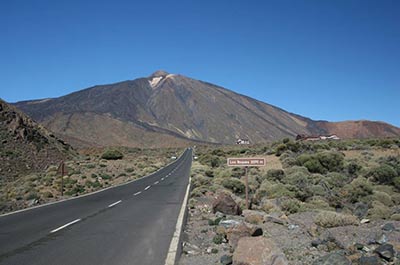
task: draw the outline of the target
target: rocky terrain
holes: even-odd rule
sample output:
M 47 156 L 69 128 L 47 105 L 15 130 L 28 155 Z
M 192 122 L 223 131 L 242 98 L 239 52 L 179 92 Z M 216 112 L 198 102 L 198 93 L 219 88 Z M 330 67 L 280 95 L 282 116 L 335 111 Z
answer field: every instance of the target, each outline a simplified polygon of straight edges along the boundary
M 192 166 L 192 190 L 189 205 L 189 216 L 185 231 L 183 252 L 179 265 L 214 264 L 255 265 L 261 264 L 400 264 L 400 140 L 390 140 L 338 141 L 313 143 L 295 142 L 287 140 L 269 145 L 251 147 L 197 148 L 196 153 L 197 159 Z M 225 166 L 227 157 L 240 157 L 243 156 L 266 157 L 267 167 L 249 169 L 250 210 L 245 208 L 243 168 L 233 168 Z
M 14 107 L 8 104 L 0 99 L 0 139 L 1 143 L 0 148 L 0 181 L 4 182 L 17 177 L 21 174 L 29 172 L 33 172 L 42 170 L 53 164 L 65 159 L 72 157 L 74 153 L 71 147 L 62 140 L 57 137 L 42 126 L 38 124 Z
M 249 139 L 251 143 L 262 143 L 287 137 L 295 138 L 297 134 L 313 135 L 326 134 L 336 134 L 342 138 L 392 137 L 400 136 L 400 129 L 382 122 L 356 121 L 333 123 L 322 121 L 316 121 L 286 111 L 271 105 L 234 92 L 216 85 L 177 74 L 171 74 L 164 71 L 158 71 L 149 76 L 108 85 L 99 85 L 57 98 L 18 102 L 16 106 L 59 136 L 77 147 L 121 145 L 133 147 L 153 147 L 184 146 L 190 144 L 213 143 L 234 144 L 238 138 Z

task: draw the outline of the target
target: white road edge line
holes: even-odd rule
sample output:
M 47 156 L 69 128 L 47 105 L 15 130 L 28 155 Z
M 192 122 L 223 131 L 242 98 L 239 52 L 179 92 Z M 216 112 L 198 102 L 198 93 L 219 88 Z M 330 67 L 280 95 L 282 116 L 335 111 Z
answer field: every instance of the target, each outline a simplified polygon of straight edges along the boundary
M 152 186 L 147 186 L 144 190 L 146 191 L 147 190 Z
M 109 205 L 108 208 L 110 208 L 122 202 L 122 200 L 120 200 L 116 202 Z
M 142 193 L 141 192 L 140 190 L 139 192 L 137 192 L 134 194 L 132 195 L 136 196 Z
M 50 233 L 54 233 L 69 226 L 78 222 L 82 220 L 81 219 L 77 219 L 73 221 L 66 224 L 51 231 Z
M 189 195 L 191 178 L 189 180 L 185 196 L 182 206 L 180 210 L 179 216 L 176 224 L 176 228 L 171 241 L 167 256 L 165 261 L 165 265 L 175 265 L 177 257 L 177 255 L 181 233 L 183 229 L 183 223 L 186 209 Z

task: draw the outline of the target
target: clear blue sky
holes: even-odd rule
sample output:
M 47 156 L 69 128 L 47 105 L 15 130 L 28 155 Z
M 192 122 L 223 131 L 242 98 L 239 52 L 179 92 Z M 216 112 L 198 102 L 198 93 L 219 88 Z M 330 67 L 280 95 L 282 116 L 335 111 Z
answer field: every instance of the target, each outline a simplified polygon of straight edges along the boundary
M 292 112 L 316 119 L 335 121 L 360 119 L 381 120 L 400 126 L 400 0 L 315 0 L 237 1 L 233 0 L 193 1 L 106 1 L 2 0 L 0 4 L 0 97 L 10 102 L 22 100 L 61 96 L 97 84 L 104 84 L 147 76 L 159 68 L 217 84 Z

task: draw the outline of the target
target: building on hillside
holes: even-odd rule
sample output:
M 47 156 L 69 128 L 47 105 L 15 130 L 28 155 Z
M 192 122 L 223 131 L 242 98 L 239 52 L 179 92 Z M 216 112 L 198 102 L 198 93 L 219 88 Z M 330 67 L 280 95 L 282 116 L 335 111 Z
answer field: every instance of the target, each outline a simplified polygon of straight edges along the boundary
M 236 144 L 243 145 L 249 145 L 250 143 L 249 139 L 245 139 L 239 138 L 238 140 L 237 138 Z
M 307 136 L 309 135 L 299 134 L 301 135 L 297 135 L 296 138 L 297 141 L 311 141 L 328 140 L 340 140 L 340 139 L 336 134 L 328 135 L 309 136 Z

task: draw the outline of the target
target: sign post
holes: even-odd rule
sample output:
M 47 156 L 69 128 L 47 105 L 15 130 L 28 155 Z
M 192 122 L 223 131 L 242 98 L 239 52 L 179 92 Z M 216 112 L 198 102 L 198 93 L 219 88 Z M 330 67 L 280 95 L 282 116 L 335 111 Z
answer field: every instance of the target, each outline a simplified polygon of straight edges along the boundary
M 258 167 L 265 166 L 266 162 L 265 158 L 228 158 L 227 163 L 228 166 L 235 167 L 245 167 L 245 188 L 246 204 L 246 208 L 249 209 L 249 198 L 248 177 L 248 167 Z
M 64 161 L 61 161 L 61 162 L 57 171 L 61 173 L 61 197 L 63 197 L 64 191 L 64 177 L 66 173 L 67 173 L 65 169 L 65 165 Z

